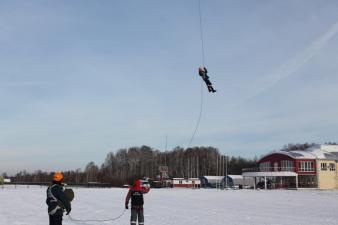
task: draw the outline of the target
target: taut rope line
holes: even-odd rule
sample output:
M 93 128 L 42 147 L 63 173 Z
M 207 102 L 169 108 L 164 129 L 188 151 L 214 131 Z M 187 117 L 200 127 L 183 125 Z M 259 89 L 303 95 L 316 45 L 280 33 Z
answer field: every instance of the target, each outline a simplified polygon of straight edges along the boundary
M 198 4 L 199 20 L 200 35 L 201 43 L 201 52 L 202 64 L 204 67 L 205 63 L 205 55 L 204 44 L 204 40 L 202 18 L 201 4 L 201 0 L 198 0 Z M 187 148 L 189 148 L 197 132 L 198 128 L 200 124 L 201 119 L 203 110 L 203 82 L 201 79 L 200 104 L 200 110 L 198 118 L 195 129 L 193 133 L 187 146 Z

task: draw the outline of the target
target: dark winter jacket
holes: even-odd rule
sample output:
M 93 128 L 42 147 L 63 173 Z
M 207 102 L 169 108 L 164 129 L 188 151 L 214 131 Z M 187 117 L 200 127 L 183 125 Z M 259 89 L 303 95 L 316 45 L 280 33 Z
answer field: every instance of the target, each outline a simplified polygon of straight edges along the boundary
M 201 70 L 199 70 L 199 74 L 205 82 L 209 82 L 210 84 L 209 77 L 207 74 L 208 73 L 206 68 L 204 66 L 204 70 L 199 69 Z
M 48 213 L 51 215 L 63 215 L 63 211 L 66 210 L 66 212 L 70 212 L 71 210 L 71 206 L 70 202 L 66 197 L 64 193 L 63 185 L 59 182 L 54 182 L 48 187 L 47 192 L 47 196 L 46 203 L 48 206 Z
M 135 181 L 133 187 L 130 188 L 126 197 L 125 204 L 127 207 L 129 203 L 130 198 L 131 200 L 131 208 L 142 208 L 144 203 L 143 194 L 147 193 L 149 192 L 149 188 L 147 188 L 141 187 L 141 185 L 139 181 Z

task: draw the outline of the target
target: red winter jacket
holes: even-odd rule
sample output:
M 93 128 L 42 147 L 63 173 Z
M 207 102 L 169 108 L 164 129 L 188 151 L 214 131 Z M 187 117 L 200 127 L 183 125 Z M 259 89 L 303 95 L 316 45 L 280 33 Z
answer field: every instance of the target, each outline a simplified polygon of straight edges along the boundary
M 134 208 L 142 207 L 144 203 L 143 197 L 143 193 L 144 194 L 148 193 L 150 189 L 149 188 L 141 187 L 141 181 L 139 180 L 135 180 L 133 185 L 129 190 L 125 200 L 125 206 L 127 207 L 129 203 L 130 198 L 131 200 L 131 207 Z

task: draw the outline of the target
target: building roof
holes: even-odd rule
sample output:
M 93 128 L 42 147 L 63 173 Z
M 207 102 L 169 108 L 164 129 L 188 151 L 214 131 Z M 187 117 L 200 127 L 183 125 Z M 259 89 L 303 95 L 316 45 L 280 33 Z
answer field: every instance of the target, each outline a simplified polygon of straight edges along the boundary
M 243 179 L 243 176 L 241 175 L 228 175 L 226 176 L 234 180 L 237 179 Z
M 174 180 L 199 180 L 199 178 L 171 178 Z
M 203 176 L 203 178 L 205 178 L 209 180 L 221 180 L 225 177 L 223 176 Z
M 272 152 L 262 157 L 261 159 L 265 158 L 267 156 L 274 154 L 283 154 L 295 159 L 329 159 L 338 160 L 338 145 L 316 145 L 304 150 L 298 150 L 282 151 L 284 150 L 276 151 Z
M 274 172 L 243 172 L 243 177 L 296 177 L 297 175 L 297 173 L 288 171 L 276 171 L 278 172 L 272 171 Z

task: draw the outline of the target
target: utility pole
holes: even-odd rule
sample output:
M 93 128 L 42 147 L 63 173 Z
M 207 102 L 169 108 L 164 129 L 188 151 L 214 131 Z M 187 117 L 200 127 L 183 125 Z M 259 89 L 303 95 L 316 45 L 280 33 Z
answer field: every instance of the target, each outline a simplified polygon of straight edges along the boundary
M 218 191 L 218 155 L 217 153 L 216 160 L 216 188 Z
M 165 151 L 167 151 L 167 136 L 166 134 L 165 141 Z
M 222 155 L 222 174 L 223 178 L 227 179 L 225 176 L 225 170 L 224 165 L 225 161 L 225 157 L 226 156 Z M 225 188 L 224 185 L 225 184 L 222 178 L 223 183 L 222 181 L 223 190 Z
M 228 159 L 227 161 L 227 155 L 225 155 L 225 169 L 226 183 L 226 189 L 228 187 L 227 180 L 227 163 Z

